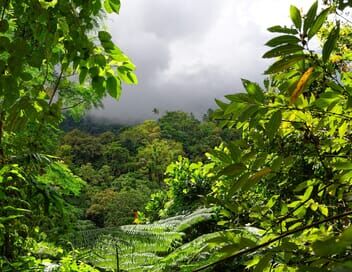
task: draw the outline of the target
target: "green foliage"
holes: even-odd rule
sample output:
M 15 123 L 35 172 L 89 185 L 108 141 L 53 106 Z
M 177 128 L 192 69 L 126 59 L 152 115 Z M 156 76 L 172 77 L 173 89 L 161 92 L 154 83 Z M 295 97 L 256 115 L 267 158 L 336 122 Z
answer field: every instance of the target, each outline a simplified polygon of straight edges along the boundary
M 141 124 L 127 129 L 122 132 L 119 136 L 121 142 L 131 153 L 136 154 L 139 148 L 146 145 L 150 144 L 153 140 L 160 139 L 160 128 L 157 122 L 152 120 L 147 120 Z
M 211 184 L 210 179 L 212 175 L 211 170 L 213 168 L 213 164 L 204 164 L 201 162 L 195 163 L 191 163 L 189 159 L 181 157 L 179 157 L 177 161 L 170 164 L 167 168 L 166 173 L 166 177 L 164 181 L 168 187 L 168 190 L 165 194 L 164 191 L 158 192 L 152 195 L 150 202 L 146 205 L 147 214 L 156 219 L 157 215 L 161 217 L 171 216 L 193 210 L 197 207 L 201 206 L 204 196 L 211 192 Z
M 108 228 L 75 233 L 75 239 L 73 239 L 74 244 L 79 247 L 92 248 L 87 253 L 85 259 L 94 263 L 97 267 L 107 269 L 116 269 L 116 248 L 118 248 L 120 269 L 130 271 L 164 271 L 163 268 L 175 265 L 177 259 L 181 259 L 181 257 L 174 258 L 175 254 L 170 257 L 163 257 L 173 250 L 175 247 L 179 246 L 182 239 L 187 238 L 186 232 L 194 228 L 203 223 L 206 224 L 212 221 L 214 216 L 214 211 L 211 209 L 200 209 L 192 213 L 172 217 L 149 224 L 141 225 L 127 225 L 116 228 Z
M 161 136 L 164 138 L 176 141 L 182 143 L 185 152 L 188 157 L 195 160 L 200 159 L 204 159 L 204 154 L 207 150 L 212 148 L 219 144 L 221 140 L 221 131 L 216 127 L 214 123 L 207 121 L 201 122 L 195 118 L 192 114 L 188 114 L 184 112 L 176 111 L 178 112 L 168 112 L 163 116 L 159 120 Z
M 82 111 L 98 105 L 102 99 L 111 91 L 111 77 L 116 80 L 114 97 L 119 97 L 117 92 L 122 83 L 137 83 L 134 72 L 135 68 L 129 59 L 111 40 L 111 36 L 98 28 L 98 23 L 102 23 L 101 15 L 104 10 L 101 1 L 38 1 L 26 0 L 22 1 L 8 0 L 0 2 L 1 17 L 0 22 L 0 179 L 1 186 L 0 191 L 0 250 L 1 254 L 0 271 L 26 271 L 39 269 L 39 262 L 31 255 L 32 245 L 39 238 L 41 231 L 45 231 L 56 242 L 73 226 L 76 210 L 67 202 L 69 198 L 79 195 L 85 183 L 71 172 L 65 165 L 49 154 L 54 154 L 57 146 L 59 124 L 62 120 L 62 111 L 66 110 L 77 116 Z M 107 11 L 119 12 L 120 1 L 111 0 L 105 2 Z M 65 271 L 84 271 L 95 271 L 81 264 L 75 266 L 70 264 Z M 75 75 L 79 76 L 80 84 L 74 81 Z M 66 155 L 70 148 L 65 146 Z
M 147 175 L 151 181 L 156 181 L 161 183 L 163 179 L 163 175 L 167 165 L 169 164 L 177 158 L 177 156 L 182 155 L 183 151 L 182 144 L 178 143 L 171 140 L 154 140 L 148 145 L 143 148 L 140 148 L 136 157 L 138 161 L 138 164 L 142 167 L 142 171 L 146 171 Z
M 349 124 L 352 114 L 350 103 L 350 69 L 346 64 L 350 51 L 344 44 L 350 40 L 345 34 L 349 33 L 350 26 L 336 21 L 328 31 L 322 29 L 328 14 L 337 11 L 330 7 L 317 14 L 317 2 L 314 2 L 306 15 L 302 15 L 296 7 L 291 6 L 290 13 L 295 28 L 273 26 L 269 31 L 287 34 L 273 39 L 266 44 L 273 47 L 264 57 L 280 57 L 266 72 L 270 76 L 265 83 L 265 90 L 261 92 L 259 87 L 248 88 L 248 81 L 243 81 L 246 92 L 226 96 L 228 103 L 218 101 L 219 109 L 214 113 L 214 117 L 224 120 L 220 124 L 239 129 L 242 135 L 240 140 L 228 143 L 211 152 L 211 158 L 215 163 L 212 171 L 216 174 L 216 181 L 212 188 L 215 203 L 222 205 L 225 209 L 222 213 L 224 217 L 218 223 L 229 230 L 249 226 L 256 228 L 256 239 L 242 241 L 226 236 L 214 242 L 206 241 L 207 251 L 211 257 L 202 258 L 202 251 L 198 251 L 191 260 L 196 260 L 192 271 L 215 269 L 227 263 L 233 269 L 255 271 L 347 271 L 349 266 L 351 213 L 349 198 L 351 187 L 350 151 L 351 147 Z M 323 33 L 322 55 L 309 49 L 309 40 L 315 36 L 321 28 Z M 214 257 L 210 249 L 212 243 L 223 255 Z M 186 252 L 191 242 L 174 251 Z M 301 47 L 300 51 L 289 50 L 298 43 Z M 206 234 L 194 241 L 208 238 Z M 339 7 L 349 5 L 341 2 Z M 194 263 L 185 257 L 185 262 Z M 195 252 L 193 246 L 188 252 Z
M 83 180 L 76 176 L 72 174 L 72 172 L 68 169 L 66 165 L 61 163 L 57 162 L 49 165 L 45 174 L 38 177 L 38 181 L 42 183 L 55 188 L 55 190 L 60 191 L 63 196 L 68 195 L 72 195 L 77 196 L 80 194 L 81 190 L 85 184 Z

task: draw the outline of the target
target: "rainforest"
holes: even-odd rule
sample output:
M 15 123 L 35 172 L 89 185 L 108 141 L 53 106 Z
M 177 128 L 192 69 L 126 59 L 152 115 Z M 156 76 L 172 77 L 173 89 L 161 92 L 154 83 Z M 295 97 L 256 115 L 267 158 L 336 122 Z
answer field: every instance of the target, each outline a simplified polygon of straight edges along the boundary
M 127 89 L 139 85 L 138 68 L 117 44 L 105 24 L 107 18 L 119 17 L 124 3 L 119 0 L 0 0 L 0 271 L 94 272 L 99 271 L 251 271 L 255 272 L 316 271 L 352 272 L 352 34 L 351 1 L 338 0 L 312 1 L 306 10 L 294 5 L 288 6 L 289 25 L 267 26 L 271 37 L 266 43 L 266 53 L 261 57 L 269 63 L 260 82 L 241 78 L 242 88 L 215 100 L 217 106 L 199 116 L 183 110 L 153 108 L 153 118 L 130 124 L 102 120 L 89 114 L 93 109 L 101 107 L 107 97 L 118 100 Z M 149 94 L 142 92 L 138 93 L 141 100 Z

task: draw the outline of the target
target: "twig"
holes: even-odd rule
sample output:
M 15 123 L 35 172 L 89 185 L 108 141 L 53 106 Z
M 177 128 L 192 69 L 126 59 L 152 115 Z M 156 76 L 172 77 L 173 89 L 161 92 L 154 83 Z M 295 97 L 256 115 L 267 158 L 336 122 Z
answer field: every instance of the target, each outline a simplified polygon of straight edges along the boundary
M 348 216 L 352 214 L 352 210 L 349 211 L 344 213 L 329 217 L 325 219 L 305 226 L 299 227 L 290 231 L 288 231 L 280 235 L 279 236 L 268 241 L 251 248 L 246 248 L 219 260 L 213 263 L 205 265 L 201 267 L 194 270 L 192 271 L 194 272 L 201 271 L 208 268 L 212 266 L 220 263 L 227 259 L 239 257 L 245 254 L 250 253 L 262 248 L 266 247 L 275 242 L 293 234 L 300 232 L 304 230 L 312 228 L 320 225 L 321 224 Z
M 54 88 L 54 90 L 49 102 L 49 106 L 51 105 L 58 89 L 61 79 L 63 75 L 63 69 L 61 69 L 61 71 L 57 80 L 56 84 Z
M 70 106 L 65 107 L 61 109 L 62 111 L 74 108 L 74 107 L 78 106 L 86 101 L 82 100 L 78 102 L 77 103 Z
M 337 12 L 336 13 L 337 15 L 346 21 L 352 24 L 352 21 L 341 14 Z

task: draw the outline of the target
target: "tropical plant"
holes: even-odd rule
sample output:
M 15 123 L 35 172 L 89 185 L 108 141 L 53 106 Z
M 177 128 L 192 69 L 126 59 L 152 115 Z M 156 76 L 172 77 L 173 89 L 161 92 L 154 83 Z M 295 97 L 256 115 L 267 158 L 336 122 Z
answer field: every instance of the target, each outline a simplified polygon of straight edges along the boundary
M 103 12 L 119 12 L 120 0 L 88 1 L 71 0 L 63 1 L 25 0 L 21 1 L 11 0 L 0 1 L 0 184 L 0 250 L 1 254 L 0 271 L 25 271 L 36 268 L 36 259 L 30 254 L 32 238 L 38 238 L 38 226 L 43 226 L 43 220 L 36 220 L 44 214 L 48 221 L 50 211 L 62 212 L 64 196 L 77 194 L 83 183 L 61 164 L 57 163 L 58 159 L 46 154 L 53 154 L 57 143 L 58 126 L 62 119 L 62 110 L 76 110 L 76 104 L 85 104 L 85 108 L 96 105 L 106 94 L 118 99 L 121 91 L 121 82 L 136 83 L 136 77 L 133 72 L 135 67 L 125 54 L 112 42 L 110 34 L 98 28 L 98 23 L 102 23 Z M 74 75 L 78 76 L 79 82 L 76 82 Z
M 227 262 L 229 271 L 235 267 L 239 270 L 262 271 L 349 271 L 351 267 L 350 257 L 351 231 L 351 207 L 350 203 L 351 185 L 351 138 L 350 121 L 352 116 L 351 105 L 351 77 L 349 48 L 344 42 L 350 39 L 341 30 L 350 28 L 343 14 L 343 9 L 351 4 L 344 1 L 334 1 L 318 13 L 318 2 L 315 2 L 304 16 L 296 6 L 291 6 L 290 13 L 293 24 L 292 28 L 279 26 L 270 27 L 269 32 L 280 33 L 265 44 L 273 49 L 264 54 L 263 58 L 276 58 L 276 60 L 266 71 L 268 78 L 264 83 L 265 89 L 252 81 L 242 80 L 246 93 L 237 93 L 226 96 L 227 102 L 217 101 L 219 108 L 214 114 L 223 126 L 234 127 L 241 131 L 241 140 L 228 143 L 221 148 L 212 152 L 212 156 L 219 162 L 214 169 L 217 177 L 213 197 L 227 209 L 222 213 L 227 216 L 227 220 L 222 220 L 221 224 L 226 225 L 232 235 L 225 235 L 207 242 L 209 248 L 200 248 L 191 261 L 186 258 L 183 262 L 191 262 L 194 271 L 216 269 Z M 335 20 L 329 23 L 328 34 L 323 36 L 322 50 L 311 50 L 311 42 L 326 22 L 329 14 L 335 14 Z M 255 227 L 256 232 L 255 239 L 240 235 L 234 235 L 235 229 L 243 229 L 248 226 Z M 197 259 L 207 252 L 211 252 L 212 244 L 219 256 L 199 262 Z
M 139 225 L 126 225 L 118 227 L 84 231 L 75 233 L 72 241 L 76 248 L 84 248 L 87 252 L 85 259 L 95 264 L 97 267 L 107 269 L 116 269 L 117 262 L 120 270 L 135 271 L 162 271 L 163 267 L 174 265 L 173 258 L 163 257 L 181 244 L 183 239 L 187 239 L 187 231 L 202 223 L 206 224 L 213 220 L 215 215 L 213 209 L 200 209 L 190 213 L 172 217 L 149 224 Z
M 146 206 L 147 215 L 153 220 L 157 218 L 163 218 L 179 214 L 191 212 L 204 204 L 204 197 L 211 192 L 211 177 L 213 176 L 212 169 L 215 165 L 212 163 L 204 164 L 201 162 L 195 163 L 191 163 L 189 159 L 179 156 L 178 160 L 168 165 L 165 174 L 164 182 L 167 187 L 167 191 L 161 190 L 153 194 Z

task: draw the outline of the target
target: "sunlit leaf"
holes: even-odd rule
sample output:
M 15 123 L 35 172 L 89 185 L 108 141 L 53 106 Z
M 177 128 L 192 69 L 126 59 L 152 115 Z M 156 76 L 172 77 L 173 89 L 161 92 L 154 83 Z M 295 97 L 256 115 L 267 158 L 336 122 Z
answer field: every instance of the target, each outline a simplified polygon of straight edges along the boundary
M 330 12 L 330 8 L 328 8 L 324 10 L 317 16 L 308 32 L 308 37 L 309 39 L 313 37 L 320 29 L 326 20 L 328 15 Z
M 290 98 L 290 102 L 291 104 L 295 103 L 300 94 L 302 93 L 307 84 L 307 83 L 311 76 L 314 70 L 314 67 L 309 67 L 301 77 L 297 84 L 297 85 Z
M 317 12 L 318 5 L 318 1 L 315 1 L 312 5 L 308 11 L 305 19 L 304 20 L 303 32 L 306 33 L 307 33 L 307 31 L 312 25 L 316 16 Z
M 296 27 L 297 29 L 301 29 L 302 21 L 301 15 L 299 9 L 296 7 L 292 5 L 290 7 L 290 16 L 292 21 Z
M 323 47 L 322 56 L 323 61 L 326 62 L 328 61 L 331 54 L 336 45 L 340 30 L 340 25 L 338 24 L 337 26 L 333 28 L 329 34 L 328 38 Z
M 121 90 L 120 83 L 114 76 L 109 76 L 106 81 L 106 87 L 108 91 L 108 92 L 113 98 L 117 99 L 119 98 L 121 94 Z
M 242 83 L 246 90 L 249 96 L 253 97 L 255 100 L 261 103 L 263 103 L 265 98 L 264 93 L 260 86 L 257 84 L 248 80 L 242 79 Z
M 265 74 L 271 74 L 275 73 L 280 72 L 287 69 L 291 67 L 298 62 L 304 59 L 305 59 L 305 55 L 291 55 L 283 57 L 281 60 L 280 60 L 271 65 L 265 72 Z

